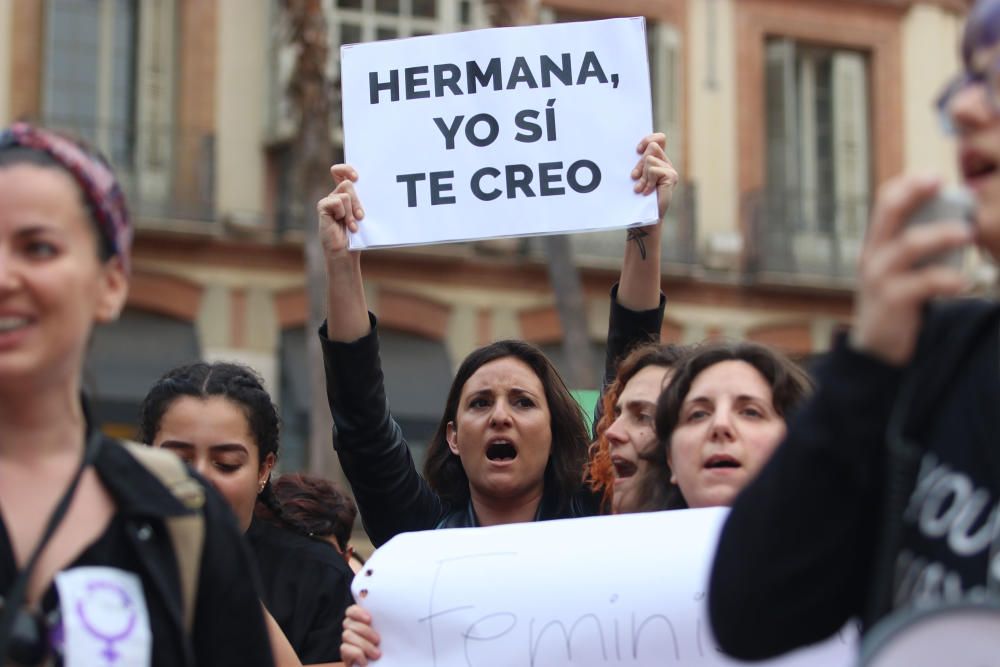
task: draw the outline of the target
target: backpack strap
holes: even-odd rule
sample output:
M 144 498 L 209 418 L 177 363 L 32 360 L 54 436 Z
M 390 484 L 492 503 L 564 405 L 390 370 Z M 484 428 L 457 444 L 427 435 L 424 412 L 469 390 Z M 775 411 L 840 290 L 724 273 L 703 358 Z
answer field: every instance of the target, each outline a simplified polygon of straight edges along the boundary
M 205 500 L 204 490 L 180 458 L 171 453 L 133 442 L 122 442 L 131 455 L 150 472 L 187 508 L 195 511 L 189 514 L 167 517 L 165 522 L 172 544 L 179 571 L 184 624 L 189 635 L 193 628 L 198 579 L 205 536 L 205 522 L 202 510 Z

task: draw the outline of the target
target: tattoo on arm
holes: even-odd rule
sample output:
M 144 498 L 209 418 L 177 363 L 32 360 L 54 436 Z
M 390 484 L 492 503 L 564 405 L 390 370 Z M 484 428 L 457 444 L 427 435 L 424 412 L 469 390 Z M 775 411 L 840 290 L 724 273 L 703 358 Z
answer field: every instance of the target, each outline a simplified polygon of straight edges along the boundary
M 640 253 L 641 259 L 645 260 L 647 256 L 645 242 L 644 238 L 648 236 L 648 232 L 646 230 L 639 228 L 630 228 L 627 233 L 627 241 L 635 241 Z

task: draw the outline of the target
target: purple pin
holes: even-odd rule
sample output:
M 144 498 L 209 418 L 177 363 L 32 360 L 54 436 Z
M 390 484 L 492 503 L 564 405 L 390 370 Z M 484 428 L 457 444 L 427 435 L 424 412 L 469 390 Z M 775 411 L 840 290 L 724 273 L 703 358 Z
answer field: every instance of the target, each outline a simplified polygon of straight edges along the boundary
M 137 618 L 134 602 L 127 592 L 120 586 L 112 582 L 99 580 L 88 583 L 86 587 L 86 592 L 91 595 L 101 591 L 107 591 L 118 596 L 121 604 L 121 610 L 128 610 L 128 619 L 123 628 L 119 630 L 96 627 L 87 616 L 84 597 L 78 600 L 76 606 L 76 611 L 85 629 L 93 636 L 107 644 L 101 653 L 110 664 L 116 662 L 120 654 L 114 647 L 115 643 L 127 638 L 133 631 Z

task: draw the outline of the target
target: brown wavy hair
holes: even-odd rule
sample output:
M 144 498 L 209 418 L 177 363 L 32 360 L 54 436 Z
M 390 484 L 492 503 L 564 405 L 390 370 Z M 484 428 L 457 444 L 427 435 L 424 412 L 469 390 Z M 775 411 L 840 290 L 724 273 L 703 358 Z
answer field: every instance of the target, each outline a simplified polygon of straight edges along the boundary
M 756 369 L 765 379 L 772 391 L 772 404 L 777 414 L 787 422 L 789 414 L 796 408 L 812 393 L 813 383 L 807 372 L 797 363 L 778 350 L 766 345 L 745 341 L 738 342 L 715 341 L 702 344 L 692 350 L 679 364 L 671 381 L 658 399 L 655 421 L 658 443 L 648 459 L 665 474 L 664 479 L 669 480 L 670 473 L 667 456 L 673 431 L 677 424 L 682 406 L 696 377 L 710 367 L 725 361 L 742 361 Z M 667 509 L 681 509 L 689 507 L 678 486 L 668 482 Z
M 544 473 L 544 494 L 555 501 L 555 506 L 560 510 L 564 510 L 581 488 L 580 472 L 586 460 L 589 439 L 581 408 L 572 396 L 558 372 L 541 350 L 533 344 L 518 340 L 501 340 L 475 350 L 463 361 L 454 378 L 447 399 L 444 413 L 429 446 L 424 468 L 424 476 L 430 486 L 445 503 L 453 507 L 460 507 L 468 503 L 470 496 L 469 481 L 460 459 L 449 447 L 446 439 L 448 423 L 455 421 L 462 390 L 470 377 L 483 365 L 499 359 L 513 357 L 523 362 L 530 367 L 542 383 L 551 418 L 552 447 Z
M 256 514 L 282 527 L 289 528 L 309 537 L 320 538 L 333 536 L 343 552 L 347 549 L 357 514 L 356 506 L 352 499 L 332 482 L 322 477 L 299 473 L 286 473 L 277 478 L 272 484 L 274 493 L 281 506 L 281 512 L 278 516 L 268 507 L 258 504 Z
M 685 347 L 672 344 L 648 343 L 635 348 L 619 363 L 616 376 L 603 393 L 600 403 L 601 415 L 595 427 L 595 439 L 589 448 L 589 459 L 584 472 L 585 482 L 596 492 L 601 493 L 601 503 L 603 511 L 609 511 L 613 497 L 614 469 L 611 461 L 610 448 L 606 435 L 606 431 L 616 419 L 616 405 L 621 394 L 628 382 L 643 369 L 650 366 L 658 366 L 670 369 L 674 368 L 683 356 Z

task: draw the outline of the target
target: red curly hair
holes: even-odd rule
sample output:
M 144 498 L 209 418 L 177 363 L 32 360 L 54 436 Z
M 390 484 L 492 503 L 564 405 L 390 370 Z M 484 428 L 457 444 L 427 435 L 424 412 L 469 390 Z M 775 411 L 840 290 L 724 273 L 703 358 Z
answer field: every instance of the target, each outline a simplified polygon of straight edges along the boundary
M 673 369 L 683 356 L 684 347 L 672 344 L 649 343 L 636 347 L 619 363 L 616 376 L 603 393 L 600 404 L 601 416 L 595 428 L 595 439 L 589 447 L 589 459 L 585 469 L 584 480 L 595 491 L 602 494 L 602 506 L 606 512 L 611 508 L 615 476 L 606 431 L 616 419 L 616 405 L 625 385 L 641 370 L 649 366 L 660 366 Z

